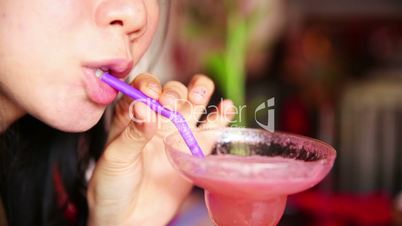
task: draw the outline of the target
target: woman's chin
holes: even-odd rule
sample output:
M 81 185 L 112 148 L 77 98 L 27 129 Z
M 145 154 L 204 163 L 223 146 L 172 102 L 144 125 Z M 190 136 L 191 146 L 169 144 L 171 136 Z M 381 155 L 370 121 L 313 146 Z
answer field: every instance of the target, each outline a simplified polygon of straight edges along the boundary
M 71 121 L 71 123 L 64 122 L 61 124 L 57 124 L 53 126 L 55 128 L 62 131 L 66 132 L 70 132 L 74 133 L 79 132 L 84 132 L 90 129 L 98 123 L 101 117 L 101 115 L 98 117 L 94 117 L 90 119 L 84 120 L 82 118 L 77 120 Z
M 61 131 L 74 133 L 79 132 L 84 132 L 90 129 L 98 123 L 104 113 L 104 109 L 97 109 L 97 110 L 79 114 L 80 110 L 72 113 L 68 113 L 62 114 L 66 116 L 54 117 L 50 117 L 42 120 L 50 126 Z
M 99 121 L 100 117 L 95 121 L 93 122 L 86 121 L 81 123 L 77 123 L 76 125 L 68 125 L 65 127 L 60 128 L 58 129 L 67 132 L 75 133 L 79 132 L 83 132 L 87 131 L 96 125 L 97 122 Z

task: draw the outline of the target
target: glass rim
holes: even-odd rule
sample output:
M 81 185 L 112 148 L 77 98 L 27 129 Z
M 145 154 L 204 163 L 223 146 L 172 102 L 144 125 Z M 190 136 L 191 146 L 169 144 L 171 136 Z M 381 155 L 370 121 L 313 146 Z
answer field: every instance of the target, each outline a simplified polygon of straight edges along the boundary
M 247 128 L 227 127 L 225 128 L 203 128 L 194 130 L 195 136 L 205 134 L 208 142 L 210 137 L 213 143 L 225 142 L 226 136 L 222 139 L 218 137 L 218 142 L 215 142 L 215 132 L 220 134 L 233 131 L 237 134 L 231 138 L 235 141 L 241 136 L 244 131 L 250 134 L 250 139 L 246 140 L 245 144 L 257 144 L 267 138 L 268 146 L 272 144 L 294 147 L 294 152 L 303 151 L 313 154 L 311 156 L 318 155 L 318 158 L 311 160 L 299 159 L 297 155 L 290 156 L 274 155 L 261 155 L 262 158 L 257 157 L 260 155 L 234 155 L 231 153 L 218 154 L 202 158 L 192 155 L 189 150 L 185 150 L 187 147 L 178 132 L 174 132 L 164 137 L 165 153 L 173 167 L 180 171 L 183 176 L 191 181 L 198 186 L 211 191 L 220 193 L 220 184 L 230 185 L 235 190 L 239 192 L 248 194 L 249 185 L 254 185 L 260 187 L 270 186 L 268 190 L 260 190 L 261 194 L 255 195 L 259 197 L 283 194 L 292 194 L 309 188 L 317 184 L 329 173 L 332 168 L 336 158 L 336 150 L 330 145 L 322 141 L 304 136 L 281 132 L 271 132 L 266 130 L 254 128 Z M 285 185 L 291 187 L 284 192 L 282 186 Z M 257 134 L 256 143 L 253 143 L 255 138 L 252 133 Z
M 217 132 L 221 133 L 222 131 L 251 132 L 267 134 L 272 137 L 276 136 L 278 137 L 290 139 L 290 141 L 294 140 L 298 140 L 307 142 L 325 148 L 327 155 L 332 158 L 336 158 L 337 152 L 335 148 L 331 145 L 321 140 L 303 135 L 295 134 L 287 132 L 277 131 L 272 132 L 267 130 L 256 128 L 232 127 L 216 127 L 211 128 L 198 128 L 192 129 L 193 134 L 202 133 L 213 132 Z M 163 144 L 168 147 L 172 149 L 176 149 L 174 144 L 168 141 L 174 137 L 181 137 L 180 133 L 176 129 L 176 131 L 170 133 L 166 135 L 163 139 Z M 191 155 L 191 153 L 189 152 L 186 154 Z

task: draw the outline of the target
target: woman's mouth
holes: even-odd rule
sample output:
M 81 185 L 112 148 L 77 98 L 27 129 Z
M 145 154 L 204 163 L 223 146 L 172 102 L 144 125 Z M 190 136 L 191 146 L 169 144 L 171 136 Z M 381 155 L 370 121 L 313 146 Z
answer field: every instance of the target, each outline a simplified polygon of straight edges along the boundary
M 118 92 L 107 84 L 101 81 L 96 75 L 96 69 L 86 68 L 84 68 L 84 72 L 86 76 L 84 80 L 85 88 L 89 99 L 95 103 L 101 105 L 107 105 L 113 102 L 113 101 L 116 97 L 118 93 Z
M 108 105 L 112 103 L 116 97 L 118 93 L 115 89 L 100 80 L 96 75 L 97 71 L 100 70 L 110 72 L 114 76 L 124 79 L 128 75 L 132 68 L 132 61 L 126 60 L 112 60 L 104 62 L 89 64 L 84 65 L 83 69 L 85 77 L 84 82 L 85 87 L 88 98 L 93 102 L 100 105 Z

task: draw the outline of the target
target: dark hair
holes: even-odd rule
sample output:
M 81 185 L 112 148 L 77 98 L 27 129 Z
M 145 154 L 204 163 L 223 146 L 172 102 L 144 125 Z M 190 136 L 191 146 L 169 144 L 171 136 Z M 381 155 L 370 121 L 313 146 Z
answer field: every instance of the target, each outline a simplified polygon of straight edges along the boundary
M 67 133 L 56 130 L 44 124 L 31 116 L 26 116 L 15 123 L 0 136 L 0 193 L 9 226 L 22 226 L 41 225 L 45 226 L 58 225 L 86 225 L 88 209 L 85 195 L 86 189 L 85 172 L 89 158 L 98 158 L 103 148 L 106 135 L 102 120 L 90 131 L 83 133 Z M 60 195 L 55 184 L 57 174 L 68 199 L 65 203 L 60 203 Z M 77 215 L 72 221 L 65 213 L 68 203 L 74 205 Z

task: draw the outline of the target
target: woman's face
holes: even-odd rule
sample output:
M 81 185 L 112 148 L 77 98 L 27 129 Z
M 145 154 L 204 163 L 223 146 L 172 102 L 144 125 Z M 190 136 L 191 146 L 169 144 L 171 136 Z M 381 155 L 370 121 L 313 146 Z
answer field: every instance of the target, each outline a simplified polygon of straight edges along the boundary
M 158 0 L 4 0 L 0 0 L 0 95 L 5 95 L 27 112 L 56 128 L 67 131 L 81 131 L 89 129 L 99 120 L 107 104 L 111 103 L 116 96 L 117 92 L 100 82 L 95 76 L 95 70 L 99 68 L 110 71 L 114 75 L 120 78 L 124 78 L 150 45 L 152 37 L 156 29 L 159 15 Z

